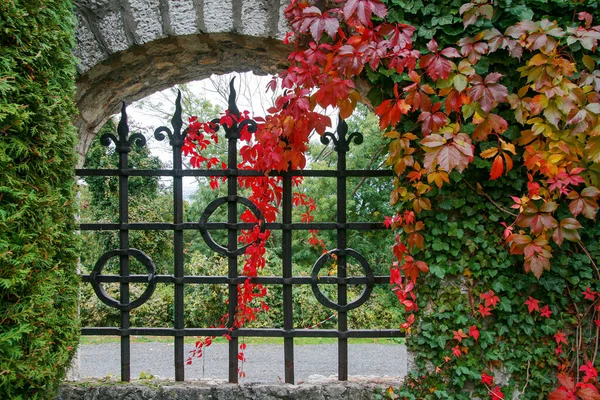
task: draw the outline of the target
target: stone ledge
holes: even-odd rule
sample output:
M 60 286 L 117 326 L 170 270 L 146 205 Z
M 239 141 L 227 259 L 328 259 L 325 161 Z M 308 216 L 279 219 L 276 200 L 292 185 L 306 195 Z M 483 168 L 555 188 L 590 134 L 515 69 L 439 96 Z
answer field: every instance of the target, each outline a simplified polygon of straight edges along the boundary
M 248 399 L 275 400 L 373 400 L 377 391 L 385 390 L 390 386 L 396 386 L 400 383 L 397 378 L 385 377 L 350 377 L 351 381 L 343 382 L 336 381 L 334 377 L 313 376 L 305 382 L 296 385 L 286 384 L 267 384 L 261 383 L 239 384 L 232 384 L 219 380 L 205 380 L 178 382 L 163 380 L 141 380 L 125 383 L 112 381 L 92 380 L 65 383 L 60 389 L 56 400 L 175 400 L 225 400 Z

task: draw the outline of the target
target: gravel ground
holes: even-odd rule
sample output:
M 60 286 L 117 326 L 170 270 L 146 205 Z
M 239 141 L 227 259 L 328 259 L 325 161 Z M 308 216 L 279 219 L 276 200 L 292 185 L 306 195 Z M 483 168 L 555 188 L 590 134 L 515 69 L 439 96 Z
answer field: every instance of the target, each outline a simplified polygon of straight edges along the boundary
M 407 374 L 407 359 L 405 346 L 398 344 L 349 344 L 349 374 L 352 380 L 353 376 L 367 377 L 374 381 L 380 378 L 393 381 L 398 381 Z M 283 345 L 271 344 L 249 344 L 245 352 L 247 360 L 243 367 L 247 377 L 239 382 L 248 383 L 261 382 L 266 383 L 283 382 L 284 374 Z M 337 344 L 299 345 L 294 347 L 296 384 L 308 380 L 318 380 L 319 376 L 330 377 L 337 374 Z M 140 373 L 151 374 L 160 378 L 174 378 L 173 356 L 173 345 L 169 343 L 148 342 L 150 343 L 132 343 L 131 360 L 131 378 L 140 378 Z M 110 376 L 119 380 L 120 374 L 119 356 L 121 347 L 117 343 L 80 345 L 80 378 L 102 378 Z M 227 344 L 217 343 L 207 348 L 202 358 L 194 360 L 192 365 L 185 367 L 186 380 L 195 379 L 227 379 Z M 186 345 L 186 350 L 191 350 L 192 345 Z

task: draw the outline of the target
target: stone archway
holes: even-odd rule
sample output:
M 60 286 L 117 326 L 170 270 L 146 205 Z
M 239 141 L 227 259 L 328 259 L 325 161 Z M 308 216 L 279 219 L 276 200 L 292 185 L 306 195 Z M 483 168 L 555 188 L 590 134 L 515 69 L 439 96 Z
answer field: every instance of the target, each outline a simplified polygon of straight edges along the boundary
M 96 133 L 111 115 L 117 112 L 121 101 L 130 103 L 150 94 L 177 84 L 204 78 L 216 73 L 252 71 L 258 74 L 274 74 L 284 69 L 289 48 L 282 43 L 287 27 L 283 12 L 287 4 L 286 0 L 75 0 L 75 10 L 78 21 L 76 36 L 77 42 L 75 54 L 78 59 L 76 103 L 80 113 L 75 123 L 79 131 L 78 151 L 80 164 Z

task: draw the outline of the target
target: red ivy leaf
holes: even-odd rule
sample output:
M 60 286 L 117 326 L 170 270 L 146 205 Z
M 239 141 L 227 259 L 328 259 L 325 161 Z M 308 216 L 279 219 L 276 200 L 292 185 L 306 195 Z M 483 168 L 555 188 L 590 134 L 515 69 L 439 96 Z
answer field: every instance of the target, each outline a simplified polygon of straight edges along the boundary
M 485 384 L 486 385 L 492 385 L 493 381 L 493 377 L 484 372 L 481 375 L 481 383 Z
M 482 110 L 488 113 L 500 102 L 505 102 L 508 98 L 508 89 L 503 85 L 496 83 L 502 75 L 498 73 L 490 73 L 483 81 L 482 77 L 476 74 L 470 77 L 469 80 L 472 86 L 470 90 L 471 100 L 479 102 Z
M 438 45 L 434 38 L 432 39 L 427 45 L 428 49 L 434 54 L 429 54 L 422 57 L 419 64 L 421 68 L 425 68 L 427 73 L 433 80 L 443 79 L 447 79 L 453 67 L 453 63 L 441 56 L 450 57 L 460 57 L 460 55 L 456 49 L 452 48 L 447 48 L 438 53 Z
M 490 180 L 494 180 L 502 176 L 503 170 L 504 172 L 504 167 L 503 158 L 499 155 L 497 155 L 493 161 L 490 176 Z
M 385 5 L 378 0 L 348 0 L 344 6 L 343 13 L 346 20 L 350 20 L 355 13 L 356 16 L 363 26 L 372 26 L 371 18 L 373 13 L 374 14 L 383 19 L 387 14 L 387 9 Z
M 600 395 L 597 390 L 593 385 L 589 384 L 583 384 L 577 389 L 577 394 L 581 400 L 600 400 Z
M 528 311 L 530 314 L 534 311 L 538 311 L 540 310 L 539 305 L 539 300 L 535 299 L 534 298 L 530 296 L 529 298 L 525 303 L 528 307 Z
M 318 43 L 324 31 L 325 32 L 334 39 L 336 35 L 339 27 L 339 21 L 328 12 L 323 14 L 320 9 L 314 6 L 307 7 L 302 10 L 303 15 L 292 23 L 292 27 L 297 31 L 301 33 L 309 32 Z
M 479 336 L 480 338 L 480 333 L 476 325 L 474 325 L 469 328 L 469 335 L 475 339 L 475 341 L 478 341 Z M 490 383 L 491 385 L 491 382 Z

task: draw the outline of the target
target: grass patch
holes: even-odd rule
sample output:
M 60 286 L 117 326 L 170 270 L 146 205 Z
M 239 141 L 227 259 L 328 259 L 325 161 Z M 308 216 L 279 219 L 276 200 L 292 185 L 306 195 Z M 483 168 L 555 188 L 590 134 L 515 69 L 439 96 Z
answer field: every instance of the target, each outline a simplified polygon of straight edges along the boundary
M 350 344 L 405 344 L 405 338 L 357 338 L 355 339 L 350 339 Z M 115 343 L 119 343 L 119 337 L 113 336 L 81 336 L 80 345 L 93 345 Z M 131 336 L 131 343 L 172 343 L 174 337 L 162 336 Z M 294 345 L 308 345 L 331 344 L 337 343 L 337 339 L 333 338 L 294 338 Z M 264 344 L 283 345 L 285 339 L 281 338 L 259 337 L 247 337 L 242 339 L 248 344 Z M 185 344 L 193 344 L 197 341 L 196 337 L 185 337 Z M 217 337 L 212 341 L 215 343 L 227 343 L 226 339 L 221 337 Z

